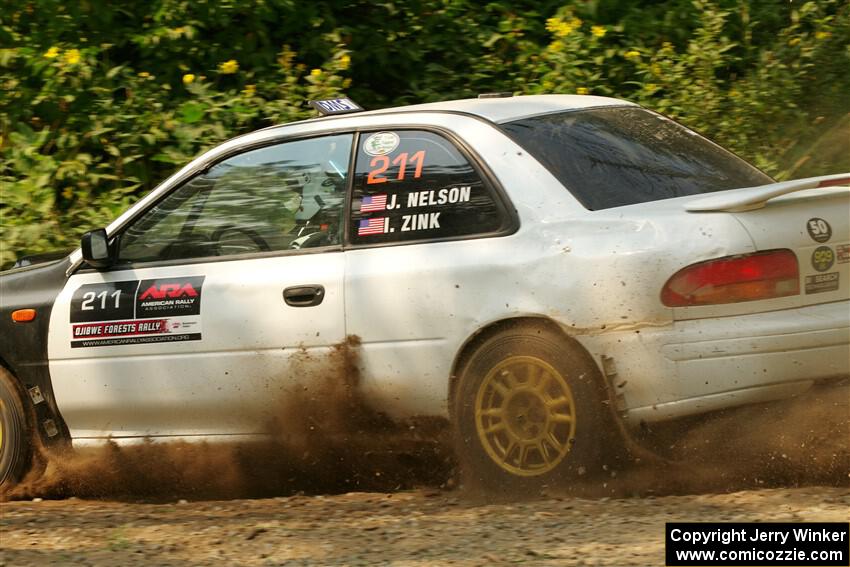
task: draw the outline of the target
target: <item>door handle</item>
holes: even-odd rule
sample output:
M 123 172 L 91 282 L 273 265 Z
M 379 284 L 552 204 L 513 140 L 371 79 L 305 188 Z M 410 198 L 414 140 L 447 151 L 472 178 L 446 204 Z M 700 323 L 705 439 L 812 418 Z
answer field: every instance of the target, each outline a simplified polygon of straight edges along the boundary
M 283 292 L 283 297 L 287 305 L 295 307 L 306 307 L 315 306 L 321 304 L 324 298 L 325 292 L 323 285 L 301 285 L 299 286 L 293 286 L 285 288 Z

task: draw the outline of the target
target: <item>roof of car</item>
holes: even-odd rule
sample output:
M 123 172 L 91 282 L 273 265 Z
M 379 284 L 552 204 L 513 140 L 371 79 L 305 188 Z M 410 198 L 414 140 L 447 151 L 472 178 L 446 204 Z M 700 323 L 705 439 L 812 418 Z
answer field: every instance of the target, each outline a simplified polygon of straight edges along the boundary
M 606 106 L 634 105 L 634 103 L 619 99 L 598 96 L 580 95 L 528 95 L 526 96 L 513 96 L 466 99 L 393 107 L 356 113 L 356 116 L 409 112 L 457 112 L 474 115 L 493 122 L 500 123 L 531 116 L 563 111 Z M 353 116 L 350 114 L 320 117 L 312 120 L 331 120 L 343 116 Z

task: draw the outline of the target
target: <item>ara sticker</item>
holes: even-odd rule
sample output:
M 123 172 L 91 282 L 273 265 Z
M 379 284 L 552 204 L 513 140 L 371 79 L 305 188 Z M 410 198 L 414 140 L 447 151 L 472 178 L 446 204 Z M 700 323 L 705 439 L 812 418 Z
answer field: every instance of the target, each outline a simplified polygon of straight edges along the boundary
M 832 272 L 824 274 L 819 274 L 805 277 L 805 293 L 810 294 L 833 291 L 837 290 L 839 287 L 839 272 Z
M 183 277 L 84 284 L 75 291 L 71 301 L 70 317 L 72 338 L 70 347 L 77 348 L 201 340 L 200 300 L 204 276 Z
M 375 156 L 382 156 L 392 153 L 398 147 L 400 140 L 399 136 L 393 132 L 379 132 L 369 136 L 365 141 L 363 145 L 363 149 L 368 155 Z
M 196 277 L 164 278 L 141 281 L 138 293 L 136 311 L 136 318 L 154 318 L 166 316 L 200 315 L 201 290 L 204 276 L 194 276 Z
M 811 262 L 814 269 L 820 272 L 824 272 L 831 268 L 835 260 L 835 255 L 832 249 L 828 246 L 819 246 L 814 251 L 811 258 Z
M 807 224 L 807 230 L 810 237 L 817 242 L 821 243 L 826 242 L 832 237 L 832 229 L 828 222 L 821 218 L 816 218 L 808 219 Z
M 850 262 L 850 244 L 837 245 L 836 249 L 837 263 L 846 263 Z

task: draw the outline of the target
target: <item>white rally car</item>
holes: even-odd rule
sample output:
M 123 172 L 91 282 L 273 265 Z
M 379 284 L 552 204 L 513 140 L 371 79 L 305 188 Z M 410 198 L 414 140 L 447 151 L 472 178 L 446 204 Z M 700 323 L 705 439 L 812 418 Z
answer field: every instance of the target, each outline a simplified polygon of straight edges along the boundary
M 320 361 L 356 335 L 360 395 L 376 410 L 398 420 L 420 416 L 448 417 L 455 433 L 458 458 L 475 475 L 498 484 L 539 484 L 592 467 L 610 433 L 649 423 L 792 396 L 820 381 L 844 380 L 850 370 L 850 173 L 779 183 L 727 151 L 669 119 L 625 101 L 591 96 L 485 97 L 365 112 L 346 99 L 314 103 L 326 116 L 259 131 L 228 141 L 189 163 L 107 227 L 84 235 L 81 249 L 62 260 L 10 270 L 0 277 L 2 334 L 0 483 L 13 484 L 29 466 L 31 430 L 49 443 L 130 442 L 145 439 L 258 439 L 286 406 L 280 398 L 318 379 Z

